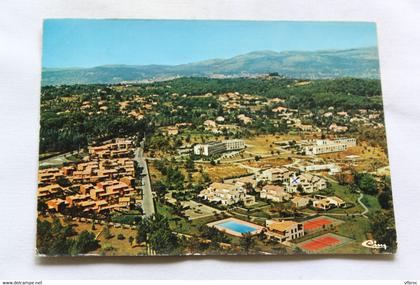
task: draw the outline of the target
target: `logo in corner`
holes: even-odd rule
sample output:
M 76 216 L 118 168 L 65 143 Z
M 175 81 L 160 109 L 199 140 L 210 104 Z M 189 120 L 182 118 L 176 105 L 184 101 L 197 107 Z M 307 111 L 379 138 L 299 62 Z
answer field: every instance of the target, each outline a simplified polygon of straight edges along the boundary
M 386 250 L 387 249 L 387 245 L 385 244 L 380 244 L 376 242 L 378 241 L 372 240 L 368 240 L 364 241 L 361 245 L 368 248 L 378 249 L 382 248 Z

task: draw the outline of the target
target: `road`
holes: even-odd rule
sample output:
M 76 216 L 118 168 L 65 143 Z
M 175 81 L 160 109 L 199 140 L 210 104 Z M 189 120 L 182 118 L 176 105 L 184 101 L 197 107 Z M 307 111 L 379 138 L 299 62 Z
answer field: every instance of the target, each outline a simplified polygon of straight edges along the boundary
M 150 176 L 148 170 L 147 164 L 143 154 L 143 149 L 142 147 L 138 147 L 135 151 L 135 158 L 134 158 L 137 162 L 139 166 L 143 168 L 142 188 L 143 190 L 143 204 L 142 202 L 144 214 L 148 217 L 155 214 L 155 211 L 153 197 L 153 193 L 151 187 Z
M 364 209 L 364 211 L 360 214 L 363 216 L 366 218 L 367 218 L 366 214 L 370 211 L 369 210 L 366 206 L 367 205 L 364 205 L 362 201 L 363 197 L 363 193 L 361 192 L 360 191 L 360 195 L 357 201 L 358 201 L 358 202 Z

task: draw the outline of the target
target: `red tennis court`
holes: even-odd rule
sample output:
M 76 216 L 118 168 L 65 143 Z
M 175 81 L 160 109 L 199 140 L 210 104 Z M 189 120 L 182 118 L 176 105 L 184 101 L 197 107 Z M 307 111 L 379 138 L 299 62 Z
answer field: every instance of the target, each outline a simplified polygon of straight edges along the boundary
M 338 239 L 334 237 L 330 236 L 324 236 L 319 238 L 318 238 L 306 243 L 302 245 L 302 247 L 310 251 L 313 251 L 323 249 L 327 247 L 336 245 L 340 243 L 341 241 Z
M 304 229 L 307 230 L 313 230 L 322 228 L 324 225 L 328 225 L 333 223 L 333 221 L 329 219 L 325 218 L 318 218 L 320 219 L 316 219 L 308 221 L 304 223 Z

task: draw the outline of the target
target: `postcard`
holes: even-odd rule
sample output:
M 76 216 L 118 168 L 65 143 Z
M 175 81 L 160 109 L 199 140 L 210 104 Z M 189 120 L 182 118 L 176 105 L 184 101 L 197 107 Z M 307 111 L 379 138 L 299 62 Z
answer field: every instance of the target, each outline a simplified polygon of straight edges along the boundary
M 68 256 L 87 255 L 110 256 L 199 255 L 390 254 L 396 252 L 397 245 L 380 76 L 376 24 L 368 22 L 311 22 L 287 21 L 49 19 L 44 21 L 43 36 L 39 162 L 37 189 L 37 255 L 42 256 Z

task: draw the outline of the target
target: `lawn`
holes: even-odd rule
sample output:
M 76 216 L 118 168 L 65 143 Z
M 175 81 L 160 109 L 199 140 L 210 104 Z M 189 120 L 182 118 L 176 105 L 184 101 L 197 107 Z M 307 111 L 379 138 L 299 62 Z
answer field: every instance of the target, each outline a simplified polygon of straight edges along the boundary
M 363 198 L 361 200 L 364 205 L 369 208 L 369 210 L 373 212 L 379 210 L 381 210 L 381 207 L 378 200 L 376 196 L 375 196 L 364 194 Z
M 339 234 L 356 240 L 362 242 L 367 239 L 366 234 L 370 231 L 370 227 L 369 220 L 363 217 L 349 217 L 344 220 L 345 222 L 338 227 L 338 232 Z
M 364 210 L 357 200 L 360 194 L 356 193 L 352 193 L 348 187 L 343 185 L 339 185 L 338 183 L 330 181 L 331 185 L 330 187 L 334 190 L 334 194 L 331 194 L 339 197 L 347 202 L 350 202 L 354 204 L 354 207 L 348 208 L 349 209 L 336 208 L 329 211 L 326 212 L 328 213 L 347 213 L 349 214 L 360 213 Z
M 363 217 L 356 217 L 352 218 L 348 217 L 345 221 L 346 222 L 338 227 L 338 234 L 348 237 L 355 240 L 355 241 L 340 248 L 334 251 L 338 254 L 341 253 L 345 253 L 366 254 L 371 252 L 371 250 L 362 246 L 361 247 L 361 243 L 367 239 L 367 235 L 370 231 L 369 220 Z

